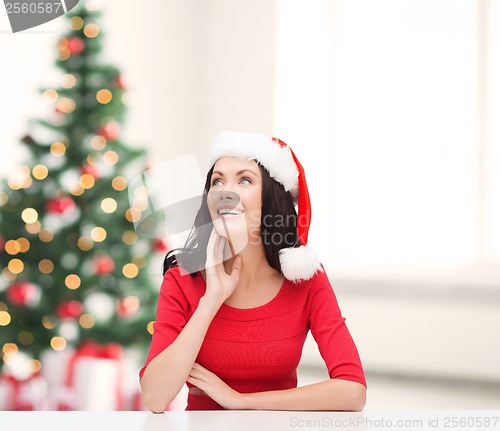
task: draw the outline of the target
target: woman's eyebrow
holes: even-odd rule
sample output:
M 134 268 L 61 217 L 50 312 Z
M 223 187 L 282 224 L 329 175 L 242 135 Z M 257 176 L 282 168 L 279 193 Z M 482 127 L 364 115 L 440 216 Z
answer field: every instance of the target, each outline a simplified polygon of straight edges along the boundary
M 244 169 L 239 171 L 236 173 L 236 176 L 240 175 L 245 172 L 248 172 L 252 174 L 257 177 L 257 174 L 254 172 L 248 169 Z M 217 174 L 221 176 L 225 176 L 224 175 L 222 172 L 218 171 L 213 171 L 212 175 Z

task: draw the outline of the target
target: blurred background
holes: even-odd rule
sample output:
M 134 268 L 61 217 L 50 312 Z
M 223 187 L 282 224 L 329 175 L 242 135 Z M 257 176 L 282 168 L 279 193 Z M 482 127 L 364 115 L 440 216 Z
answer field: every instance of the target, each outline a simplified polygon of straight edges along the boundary
M 207 170 L 209 145 L 220 130 L 256 131 L 279 137 L 293 148 L 306 171 L 312 201 L 313 219 L 309 241 L 317 251 L 329 275 L 366 370 L 369 385 L 367 409 L 497 409 L 500 404 L 500 90 L 500 2 L 493 0 L 227 0 L 148 0 L 135 4 L 109 0 L 81 2 L 101 11 L 99 34 L 103 61 L 119 68 L 126 114 L 121 123 L 121 136 L 131 148 L 145 150 L 145 163 L 156 164 L 194 153 L 203 175 Z M 68 19 L 60 18 L 27 31 L 11 35 L 6 13 L 0 14 L 1 81 L 0 177 L 7 178 L 17 175 L 18 167 L 33 157 L 33 150 L 20 139 L 37 134 L 30 120 L 53 112 L 55 100 L 39 89 L 60 86 L 64 72 L 55 68 L 62 35 L 68 31 Z M 313 340 L 307 341 L 300 369 L 300 384 L 311 383 L 327 375 Z M 157 293 L 161 280 L 162 245 L 155 244 L 142 273 L 147 273 Z M 129 394 L 137 393 L 137 359 L 129 367 Z M 1 338 L 5 327 L 0 326 L 0 346 L 4 346 L 4 361 L 16 344 Z M 4 383 L 4 395 L 16 385 Z M 5 218 L 0 233 L 7 239 Z M 8 290 L 9 282 L 2 283 L 0 290 Z M 74 45 L 69 56 L 79 55 Z M 92 408 L 108 408 L 105 402 Z M 182 408 L 181 398 L 173 408 Z M 142 349 L 133 358 L 141 358 Z

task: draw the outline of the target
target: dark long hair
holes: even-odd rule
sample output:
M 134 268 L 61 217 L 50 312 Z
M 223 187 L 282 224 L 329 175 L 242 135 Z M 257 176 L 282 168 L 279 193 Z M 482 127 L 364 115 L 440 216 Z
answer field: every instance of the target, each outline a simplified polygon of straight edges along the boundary
M 261 239 L 264 245 L 265 256 L 270 266 L 282 274 L 279 258 L 279 251 L 284 248 L 299 246 L 297 231 L 297 215 L 291 193 L 286 191 L 282 185 L 271 177 L 267 169 L 257 162 L 262 175 L 262 187 L 261 232 Z M 179 265 L 195 276 L 199 270 L 204 269 L 206 260 L 206 250 L 211 231 L 213 226 L 207 202 L 208 193 L 210 189 L 214 167 L 212 166 L 207 175 L 200 208 L 195 218 L 194 223 L 183 248 L 174 249 L 167 253 L 163 265 L 163 273 L 174 266 Z

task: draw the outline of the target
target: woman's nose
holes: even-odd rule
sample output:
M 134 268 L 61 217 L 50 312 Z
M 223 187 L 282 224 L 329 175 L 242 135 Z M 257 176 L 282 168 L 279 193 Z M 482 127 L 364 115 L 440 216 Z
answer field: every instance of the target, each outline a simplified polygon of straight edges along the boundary
M 226 190 L 222 190 L 212 191 L 212 196 L 214 201 L 218 204 L 220 204 L 226 202 L 229 204 L 236 206 L 239 202 L 240 198 L 238 194 L 228 189 L 224 189 Z

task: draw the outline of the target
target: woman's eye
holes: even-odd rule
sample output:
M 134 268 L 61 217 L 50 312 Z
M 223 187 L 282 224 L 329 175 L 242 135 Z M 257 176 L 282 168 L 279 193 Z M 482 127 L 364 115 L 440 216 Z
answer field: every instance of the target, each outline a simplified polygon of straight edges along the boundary
M 220 179 L 216 179 L 212 181 L 212 186 L 218 186 L 222 184 L 222 181 Z
M 240 181 L 241 184 L 251 184 L 251 180 L 247 178 L 242 178 Z

